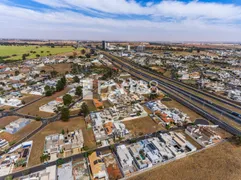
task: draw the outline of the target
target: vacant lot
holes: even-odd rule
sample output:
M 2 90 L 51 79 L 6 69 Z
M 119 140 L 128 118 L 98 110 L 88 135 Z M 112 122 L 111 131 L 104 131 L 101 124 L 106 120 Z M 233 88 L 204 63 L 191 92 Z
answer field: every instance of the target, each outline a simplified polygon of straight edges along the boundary
M 92 129 L 88 129 L 87 131 L 84 119 L 81 117 L 76 117 L 78 118 L 73 118 L 71 119 L 67 122 L 60 121 L 52 123 L 48 125 L 42 130 L 30 139 L 33 140 L 33 146 L 30 157 L 28 166 L 30 167 L 31 166 L 36 165 L 40 163 L 40 157 L 43 152 L 44 149 L 45 137 L 49 135 L 57 133 L 61 133 L 62 129 L 72 131 L 79 128 L 82 129 L 83 134 L 84 138 L 84 145 L 87 146 L 89 147 L 87 148 L 92 148 L 96 147 L 96 145 Z
M 201 180 L 205 179 L 210 180 L 241 180 L 241 147 L 237 147 L 228 142 L 225 142 L 209 149 L 207 149 L 201 152 L 188 157 L 184 158 L 163 166 L 161 166 L 129 179 L 134 180 L 170 180 L 174 179 L 183 180 Z
M 65 94 L 70 90 L 67 88 L 66 88 L 62 91 L 58 92 L 53 95 L 49 97 L 45 97 L 42 99 L 33 103 L 33 104 L 28 105 L 25 107 L 19 110 L 18 112 L 22 114 L 26 114 L 35 116 L 44 117 L 50 117 L 54 115 L 54 113 L 50 113 L 44 112 L 39 111 L 39 107 L 45 104 L 46 104 L 51 101 L 56 99 L 56 98 Z
M 124 123 L 126 127 L 130 132 L 133 136 L 137 136 L 151 133 L 155 132 L 159 130 L 164 130 L 164 127 L 161 126 L 156 123 L 148 116 L 149 117 L 140 118 L 132 120 L 122 122 Z
M 27 94 L 25 95 L 20 99 L 23 100 L 26 104 L 35 100 L 36 100 L 42 96 L 34 95 Z
M 5 57 L 9 57 L 4 60 L 22 60 L 22 55 L 24 54 L 28 54 L 30 55 L 25 58 L 30 59 L 36 58 L 36 56 L 37 54 L 41 56 L 42 57 L 60 54 L 77 51 L 79 52 L 82 48 L 80 48 L 76 50 L 73 47 L 69 46 L 62 46 L 64 47 L 57 46 L 53 48 L 52 48 L 48 46 L 0 46 L 0 56 Z
M 58 72 L 60 74 L 65 74 L 66 71 L 70 72 L 71 70 L 71 64 L 64 63 L 60 63 L 60 64 L 49 65 L 45 65 L 45 66 L 41 68 L 41 70 L 45 70 L 46 72 L 50 72 L 54 70 Z
M 0 118 L 0 128 L 3 128 L 10 123 L 20 118 L 16 116 L 8 116 L 6 117 Z
M 10 142 L 14 142 L 14 141 L 16 142 L 20 140 L 32 132 L 36 129 L 41 125 L 41 122 L 37 121 L 34 121 L 32 122 L 14 134 L 11 134 L 6 132 L 0 133 L 0 138 L 5 139 Z

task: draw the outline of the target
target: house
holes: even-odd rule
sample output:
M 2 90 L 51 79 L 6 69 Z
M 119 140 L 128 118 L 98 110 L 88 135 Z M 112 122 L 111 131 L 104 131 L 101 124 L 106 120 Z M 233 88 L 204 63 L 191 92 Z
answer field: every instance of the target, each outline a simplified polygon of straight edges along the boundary
M 64 134 L 56 134 L 50 135 L 45 137 L 45 140 L 44 153 L 49 153 L 52 160 L 58 159 L 57 158 L 60 153 L 63 157 L 71 156 L 69 155 L 80 153 L 83 146 L 84 142 L 82 131 L 83 130 L 79 129 L 72 132 L 68 132 Z
M 192 125 L 194 126 L 189 126 L 185 129 L 185 133 L 187 134 L 198 143 L 202 146 L 205 147 L 207 147 L 221 141 L 222 138 L 221 137 L 215 130 L 219 126 L 207 125 Z
M 56 165 L 51 166 L 47 167 L 43 170 L 32 173 L 31 174 L 20 177 L 19 180 L 56 180 L 57 172 L 57 170 Z
M 0 139 L 0 150 L 2 150 L 7 147 L 8 147 L 9 144 L 8 141 L 7 141 L 4 139 Z
M 15 121 L 10 123 L 9 125 L 5 126 L 6 131 L 5 129 L 5 131 L 11 134 L 14 134 L 21 129 L 27 125 L 31 123 L 32 120 L 31 119 L 23 118 L 19 118 L 19 119 Z
M 101 179 L 108 180 L 108 175 L 106 170 L 105 165 L 102 159 L 99 154 L 96 153 L 98 152 L 93 152 L 92 154 L 88 156 L 89 163 L 90 167 L 91 175 L 92 175 L 92 179 Z
M 124 145 L 121 145 L 117 146 L 116 150 L 117 156 L 123 171 L 126 174 L 130 174 L 128 173 L 134 172 L 133 159 L 133 158 L 130 153 L 126 146 Z

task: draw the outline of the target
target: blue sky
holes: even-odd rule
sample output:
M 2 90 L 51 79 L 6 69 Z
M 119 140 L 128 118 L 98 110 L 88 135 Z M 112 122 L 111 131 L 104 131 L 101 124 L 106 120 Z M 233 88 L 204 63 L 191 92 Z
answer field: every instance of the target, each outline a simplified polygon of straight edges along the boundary
M 0 0 L 0 20 L 1 24 L 0 33 L 0 38 L 18 38 L 51 39 L 97 40 L 148 41 L 218 41 L 241 42 L 241 4 L 240 0 L 158 0 Z

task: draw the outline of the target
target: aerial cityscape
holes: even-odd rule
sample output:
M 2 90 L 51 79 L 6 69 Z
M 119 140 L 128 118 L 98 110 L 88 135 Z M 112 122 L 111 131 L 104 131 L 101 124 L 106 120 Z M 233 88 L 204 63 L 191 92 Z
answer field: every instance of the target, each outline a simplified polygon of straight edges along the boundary
M 27 1 L 3 0 L 0 5 L 0 180 L 160 180 L 241 180 L 241 37 L 241 5 L 240 1 L 212 0 L 82 0 L 31 0 Z

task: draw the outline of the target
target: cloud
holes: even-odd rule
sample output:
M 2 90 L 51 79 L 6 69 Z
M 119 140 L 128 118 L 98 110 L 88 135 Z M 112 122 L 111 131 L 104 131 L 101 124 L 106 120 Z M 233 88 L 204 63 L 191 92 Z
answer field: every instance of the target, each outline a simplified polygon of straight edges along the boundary
M 117 0 L 51 0 L 33 0 L 35 1 L 53 7 L 51 10 L 43 9 L 41 11 L 0 3 L 0 19 L 1 25 L 0 32 L 1 38 L 35 38 L 58 39 L 71 39 L 94 40 L 126 40 L 169 41 L 190 41 L 194 40 L 203 41 L 236 41 L 240 40 L 241 34 L 240 24 L 236 22 L 240 19 L 240 6 L 211 3 L 191 2 L 187 3 L 176 1 L 162 1 L 158 3 L 150 3 L 145 5 L 141 5 L 135 1 Z M 117 17 L 109 16 L 109 13 L 122 15 Z M 140 15 L 144 17 L 135 19 L 133 15 Z M 86 11 L 91 12 L 91 16 L 84 13 Z M 81 8 L 84 11 L 74 11 Z
M 192 18 L 203 17 L 211 19 L 215 18 L 216 19 L 241 19 L 241 7 L 230 4 L 215 3 L 194 1 L 189 2 L 173 1 L 159 1 L 159 3 L 154 3 L 150 1 L 146 3 L 146 6 L 142 6 L 142 5 L 133 0 L 129 1 L 125 0 L 53 0 L 33 0 L 46 5 L 57 7 L 60 6 L 64 7 L 65 6 L 70 6 L 76 8 L 83 8 L 87 10 L 94 10 L 104 12 L 106 13 L 119 14 L 148 15 L 170 17 L 181 18 Z

